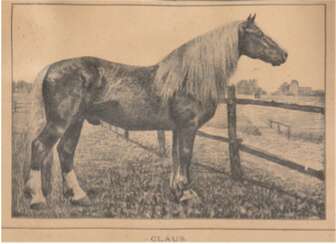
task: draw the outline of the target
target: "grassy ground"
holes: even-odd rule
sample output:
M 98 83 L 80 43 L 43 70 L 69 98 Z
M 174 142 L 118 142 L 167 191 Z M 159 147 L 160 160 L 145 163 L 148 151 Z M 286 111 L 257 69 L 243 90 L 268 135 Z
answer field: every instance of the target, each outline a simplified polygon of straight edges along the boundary
M 90 207 L 74 207 L 63 197 L 61 175 L 57 156 L 54 162 L 52 179 L 53 191 L 48 198 L 48 208 L 40 211 L 29 210 L 29 200 L 23 196 L 23 176 L 29 166 L 29 153 L 30 147 L 27 135 L 28 131 L 26 124 L 28 109 L 13 114 L 13 120 L 12 165 L 13 172 L 12 215 L 18 217 L 44 217 L 65 218 L 88 217 L 125 218 L 239 218 L 262 219 L 324 219 L 325 211 L 324 204 L 325 196 L 324 183 L 318 180 L 241 152 L 241 158 L 244 177 L 242 181 L 233 181 L 230 177 L 227 144 L 199 137 L 196 138 L 191 169 L 192 187 L 199 195 L 201 200 L 182 204 L 176 203 L 169 192 L 168 183 L 170 168 L 170 156 L 166 158 L 159 157 L 156 132 L 130 132 L 130 142 L 101 126 L 95 127 L 85 124 L 75 158 L 76 163 L 75 167 L 80 183 L 93 202 Z M 302 138 L 294 138 L 290 140 L 266 126 L 266 120 L 270 115 L 287 121 L 292 119 L 294 130 L 298 131 L 302 126 L 315 127 L 318 134 L 323 134 L 322 119 L 316 115 L 288 113 L 284 110 L 272 111 L 246 107 L 238 107 L 238 122 L 239 136 L 243 138 L 244 142 L 283 156 L 294 161 L 307 163 L 309 167 L 320 169 L 323 165 L 323 145 L 321 141 L 313 141 Z M 215 117 L 204 130 L 213 134 L 226 135 L 225 107 L 220 105 Z M 171 134 L 166 132 L 168 155 L 170 154 Z M 305 133 L 309 130 L 301 130 Z
M 58 160 L 54 162 L 53 193 L 47 198 L 49 208 L 39 211 L 33 211 L 29 209 L 29 202 L 22 194 L 23 183 L 22 178 L 24 161 L 27 163 L 25 139 L 24 133 L 14 133 L 13 150 L 13 215 L 19 217 L 53 217 L 57 218 L 94 217 L 129 218 L 242 218 L 283 219 L 324 218 L 324 185 L 318 180 L 258 159 L 242 155 L 242 164 L 245 175 L 242 181 L 234 181 L 230 178 L 227 145 L 198 137 L 196 141 L 192 169 L 192 185 L 202 201 L 179 204 L 174 201 L 168 189 L 168 183 L 170 168 L 170 158 L 159 158 L 155 132 L 131 132 L 131 141 L 127 141 L 123 138 L 101 127 L 93 127 L 86 124 L 76 154 L 76 170 L 81 185 L 87 192 L 92 201 L 92 207 L 75 207 L 70 205 L 69 200 L 64 198 L 62 194 L 60 171 Z M 168 133 L 168 140 L 170 144 L 170 133 Z
M 238 130 L 247 134 L 252 135 L 263 134 L 263 130 L 269 128 L 269 120 L 277 121 L 289 125 L 291 129 L 291 134 L 290 141 L 297 141 L 301 143 L 312 142 L 316 144 L 322 144 L 324 140 L 324 117 L 322 114 L 297 111 L 281 109 L 277 108 L 247 105 L 237 105 L 237 124 Z M 208 122 L 209 126 L 222 129 L 227 128 L 226 105 L 224 104 L 220 104 L 217 109 L 216 114 L 213 119 Z M 310 101 L 306 96 L 304 100 L 297 104 L 312 105 L 320 106 L 319 100 L 313 96 Z M 281 134 L 275 138 L 274 137 L 275 142 L 278 138 L 287 136 L 287 128 L 281 128 Z M 272 129 L 277 132 L 276 126 Z M 280 98 L 279 100 L 283 102 Z

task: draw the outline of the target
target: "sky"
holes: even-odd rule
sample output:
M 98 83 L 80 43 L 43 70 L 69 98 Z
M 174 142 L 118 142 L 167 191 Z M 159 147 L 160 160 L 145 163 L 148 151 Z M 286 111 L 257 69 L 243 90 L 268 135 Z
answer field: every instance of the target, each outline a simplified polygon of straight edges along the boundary
M 256 23 L 261 29 L 290 54 L 286 63 L 277 68 L 258 60 L 253 60 L 243 56 L 239 61 L 237 70 L 229 82 L 235 83 L 242 79 L 257 79 L 259 85 L 267 91 L 274 91 L 284 82 L 289 82 L 293 79 L 299 80 L 301 86 L 310 86 L 316 89 L 324 89 L 324 57 L 325 53 L 324 18 L 324 6 L 240 6 L 198 7 L 110 6 L 20 5 L 15 5 L 13 13 L 13 80 L 24 80 L 32 82 L 37 74 L 44 66 L 63 59 L 82 56 L 94 56 L 121 63 L 145 66 L 155 64 L 177 47 L 197 36 L 217 27 L 233 21 L 246 19 L 250 13 L 256 13 Z

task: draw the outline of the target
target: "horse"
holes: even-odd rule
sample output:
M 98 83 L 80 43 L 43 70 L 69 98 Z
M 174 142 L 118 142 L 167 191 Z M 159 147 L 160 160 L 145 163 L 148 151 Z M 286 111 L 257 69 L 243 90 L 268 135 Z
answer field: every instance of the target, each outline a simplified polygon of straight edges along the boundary
M 52 160 L 52 151 L 56 143 L 63 177 L 63 185 L 67 189 L 64 194 L 69 193 L 71 204 L 86 206 L 90 204 L 90 200 L 79 184 L 74 169 L 74 156 L 84 121 L 96 126 L 103 122 L 128 130 L 143 130 L 172 131 L 172 166 L 169 185 L 175 199 L 180 202 L 190 199 L 190 193 L 196 194 L 190 186 L 190 168 L 196 131 L 214 116 L 220 95 L 224 93 L 230 78 L 236 69 L 240 57 L 244 55 L 253 59 L 257 59 L 275 66 L 285 63 L 288 53 L 261 30 L 255 23 L 256 14 L 244 20 L 232 22 L 216 28 L 185 43 L 173 51 L 158 63 L 151 66 L 137 66 L 117 63 L 95 57 L 81 57 L 62 60 L 46 66 L 38 75 L 34 84 L 34 110 L 32 121 L 38 126 L 33 129 L 35 135 L 31 143 L 31 161 L 29 176 L 24 189 L 31 197 L 30 205 L 31 209 L 39 209 L 47 206 L 46 201 L 47 192 L 44 186 L 49 180 L 45 173 Z

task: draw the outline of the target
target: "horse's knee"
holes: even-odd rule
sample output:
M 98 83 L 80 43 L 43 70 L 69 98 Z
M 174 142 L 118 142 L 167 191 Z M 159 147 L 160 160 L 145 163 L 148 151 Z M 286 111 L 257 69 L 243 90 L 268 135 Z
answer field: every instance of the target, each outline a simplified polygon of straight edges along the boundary
M 47 140 L 47 144 L 51 145 L 50 146 L 54 145 L 57 141 L 65 132 L 65 124 L 64 126 L 53 124 L 49 125 L 51 126 L 47 126 L 46 134 L 42 136 L 44 137 L 43 138 Z
M 182 155 L 184 156 L 188 156 L 192 153 L 191 148 L 187 147 L 184 147 L 182 150 Z
M 182 164 L 187 164 L 187 166 L 190 162 L 192 157 L 192 149 L 188 147 L 183 147 L 185 148 L 182 148 L 180 155 L 180 159 Z
M 64 126 L 59 126 L 53 123 L 51 123 L 47 125 L 41 133 L 41 134 L 32 142 L 36 144 L 42 143 L 46 150 L 52 147 L 63 134 L 64 134 L 65 130 Z

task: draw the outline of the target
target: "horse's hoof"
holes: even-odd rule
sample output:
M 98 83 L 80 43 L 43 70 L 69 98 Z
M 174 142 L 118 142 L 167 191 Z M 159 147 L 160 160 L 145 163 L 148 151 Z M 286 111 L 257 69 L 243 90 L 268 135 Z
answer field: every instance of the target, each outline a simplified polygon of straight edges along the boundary
M 32 203 L 30 206 L 31 209 L 34 210 L 41 210 L 47 208 L 47 206 L 46 202 L 35 202 L 37 203 Z
M 182 196 L 183 196 L 183 192 L 181 190 L 177 189 L 170 188 L 172 196 L 173 196 L 173 199 L 171 200 L 175 200 L 173 201 L 179 202 Z
M 64 191 L 64 196 L 65 198 L 69 198 L 73 197 L 74 193 L 73 195 L 73 190 L 69 189 Z
M 184 190 L 182 195 L 179 200 L 182 204 L 182 202 L 192 201 L 196 202 L 200 202 L 200 199 L 197 193 L 194 191 L 190 189 L 188 190 Z
M 70 200 L 71 204 L 75 205 L 76 206 L 89 206 L 91 205 L 91 201 L 88 196 L 86 196 L 82 198 L 75 200 L 77 199 L 72 199 Z

